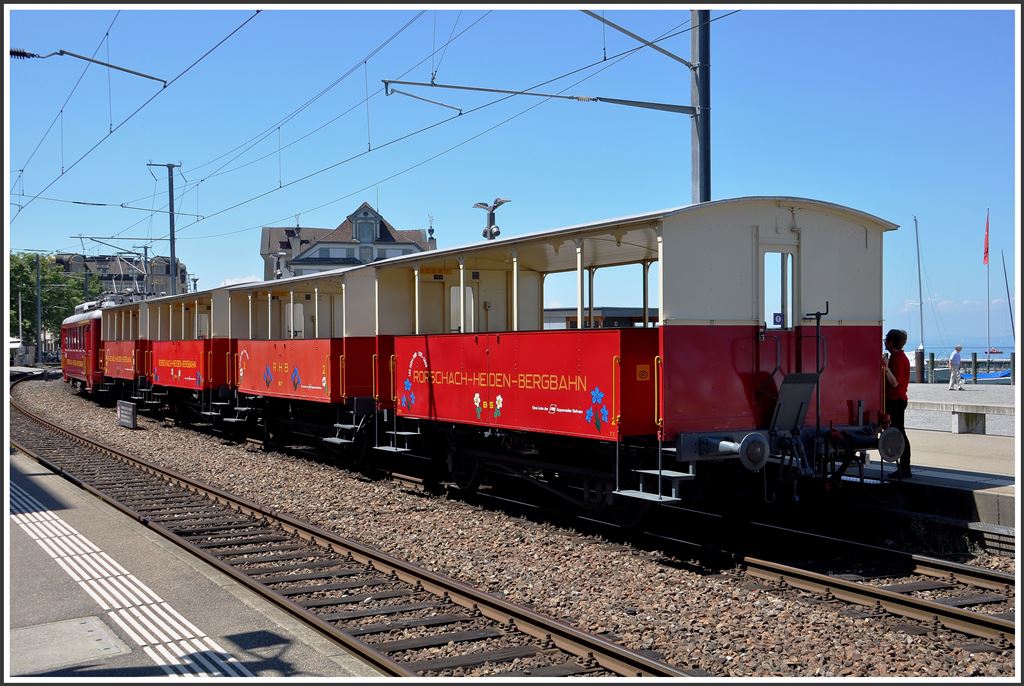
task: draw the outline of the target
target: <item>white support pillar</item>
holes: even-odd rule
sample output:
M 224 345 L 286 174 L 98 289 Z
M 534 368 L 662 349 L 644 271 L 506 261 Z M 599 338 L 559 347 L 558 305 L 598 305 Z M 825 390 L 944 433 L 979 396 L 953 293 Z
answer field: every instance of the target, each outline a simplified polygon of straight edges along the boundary
M 374 329 L 375 335 L 380 335 L 379 304 L 379 270 L 374 269 L 373 273 L 374 277 Z
M 459 268 L 459 299 L 460 319 L 459 332 L 464 333 L 466 328 L 465 305 L 465 262 L 463 257 L 458 258 Z
M 214 300 L 214 296 L 211 291 L 210 298 L 210 312 L 208 322 L 208 338 L 212 340 L 214 336 L 215 307 Z
M 314 338 L 319 338 L 320 319 L 319 316 L 319 298 L 318 287 L 314 287 Z
M 594 279 L 596 269 L 593 267 L 588 267 L 587 271 L 588 277 L 588 296 L 587 300 L 588 304 L 588 325 L 590 329 L 594 329 L 594 305 L 593 301 L 594 295 Z
M 251 340 L 253 339 L 253 323 L 252 308 L 253 294 L 249 292 L 248 297 L 248 339 Z
M 420 320 L 420 268 L 418 265 L 413 268 L 414 282 L 414 332 L 417 336 L 421 333 Z
M 157 340 L 162 340 L 162 309 L 161 305 L 156 307 L 157 313 Z
M 336 330 L 335 325 L 335 309 L 336 305 L 335 296 L 332 292 L 329 297 L 330 308 L 329 327 L 329 338 L 334 338 Z
M 180 336 L 179 340 L 185 340 L 185 303 L 183 300 L 181 303 L 181 310 L 180 317 L 181 321 Z
M 194 302 L 194 325 L 193 338 L 198 340 L 199 336 L 199 300 L 197 297 Z
M 663 237 L 659 226 L 657 237 L 658 259 L 659 272 L 658 273 L 658 290 L 659 312 L 659 325 L 663 325 L 665 320 L 664 293 L 664 256 Z
M 289 294 L 289 339 L 295 339 L 295 322 L 294 299 L 294 291 L 290 289 Z
M 267 340 L 271 340 L 272 336 L 272 292 L 268 291 L 267 293 L 268 297 L 268 305 L 267 309 L 268 317 Z
M 519 274 L 518 249 L 513 249 L 511 253 L 512 261 L 512 331 L 519 331 L 519 307 L 518 303 L 519 289 Z
M 538 283 L 539 298 L 537 304 L 540 329 L 545 329 L 544 317 L 544 286 L 547 274 L 548 273 L 540 273 L 539 276 L 539 285 Z
M 577 279 L 577 328 L 582 330 L 583 326 L 584 271 L 583 266 L 583 243 L 582 239 L 575 239 Z
M 232 334 L 232 311 L 231 293 L 230 290 L 227 294 L 227 337 L 230 341 Z
M 347 311 L 346 288 L 345 283 L 342 281 L 341 287 L 342 309 L 342 325 L 341 336 L 344 337 L 347 335 Z
M 650 261 L 646 260 L 642 262 L 643 305 L 643 324 L 644 328 L 649 327 L 649 273 Z

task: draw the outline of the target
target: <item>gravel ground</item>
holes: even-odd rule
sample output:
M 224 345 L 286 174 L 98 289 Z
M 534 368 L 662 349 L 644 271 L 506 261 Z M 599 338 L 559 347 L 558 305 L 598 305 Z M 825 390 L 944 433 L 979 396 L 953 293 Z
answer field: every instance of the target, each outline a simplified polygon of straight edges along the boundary
M 704 576 L 663 564 L 661 554 L 608 545 L 602 539 L 473 507 L 464 503 L 412 493 L 395 482 L 370 482 L 336 468 L 283 454 L 252 452 L 197 433 L 140 417 L 140 430 L 133 432 L 116 426 L 113 411 L 78 396 L 60 381 L 32 382 L 14 391 L 25 404 L 105 442 L 198 479 L 496 593 L 596 633 L 608 632 L 630 648 L 656 650 L 669 662 L 684 669 L 701 668 L 716 676 L 810 676 L 917 677 L 1014 676 L 1015 653 L 1011 650 L 973 653 L 957 645 L 967 637 L 940 630 L 920 636 L 900 632 L 898 618 L 848 617 L 849 605 L 821 601 L 800 591 L 767 589 L 743 579 Z

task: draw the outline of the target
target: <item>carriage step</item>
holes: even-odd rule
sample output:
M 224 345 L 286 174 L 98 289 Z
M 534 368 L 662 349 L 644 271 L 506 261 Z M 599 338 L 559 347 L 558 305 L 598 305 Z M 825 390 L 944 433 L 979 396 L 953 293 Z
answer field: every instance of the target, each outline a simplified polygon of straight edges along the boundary
M 204 411 L 200 414 L 207 416 L 217 416 L 217 417 L 221 416 L 221 413 L 216 411 Z
M 162 392 L 154 391 L 153 390 L 152 395 L 162 397 L 169 395 L 169 392 Z
M 234 409 L 239 412 L 247 412 L 252 410 L 254 408 L 242 406 L 236 406 Z
M 247 421 L 243 418 L 231 417 L 226 417 L 222 419 L 224 422 L 233 423 L 243 422 Z
M 646 469 L 642 470 L 632 470 L 636 473 L 640 474 L 659 475 L 662 477 L 678 481 L 687 480 L 691 480 L 695 478 L 695 474 L 668 470 Z
M 210 405 L 215 406 L 229 406 L 231 402 L 215 401 L 210 403 Z
M 163 403 L 162 401 L 158 400 L 147 400 L 143 402 L 148 405 L 162 405 Z
M 141 400 L 145 400 L 144 396 L 136 395 L 130 396 L 130 399 L 137 401 Z
M 649 493 L 644 491 L 634 490 L 617 490 L 612 492 L 617 495 L 645 500 L 663 504 L 666 504 L 680 501 L 680 498 L 662 495 L 659 496 L 657 493 Z
M 337 437 L 326 437 L 322 438 L 323 442 L 339 445 L 353 443 L 352 439 L 348 439 Z
M 332 426 L 337 429 L 342 429 L 347 430 L 357 428 L 357 425 L 353 424 L 336 423 Z
M 374 449 L 383 451 L 399 453 L 409 452 L 411 450 L 407 448 L 398 447 L 394 446 L 375 446 Z
M 414 436 L 421 435 L 420 432 L 414 431 L 387 431 L 384 433 L 397 436 Z
M 663 453 L 667 453 L 674 454 L 678 451 L 676 447 L 667 447 L 663 446 L 661 449 L 662 454 Z

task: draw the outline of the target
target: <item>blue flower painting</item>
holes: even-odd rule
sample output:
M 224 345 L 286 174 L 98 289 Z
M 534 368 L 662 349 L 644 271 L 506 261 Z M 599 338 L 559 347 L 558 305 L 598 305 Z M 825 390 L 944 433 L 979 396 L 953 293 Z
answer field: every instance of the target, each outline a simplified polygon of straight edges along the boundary
M 265 371 L 263 377 L 266 386 L 269 388 L 273 380 L 273 375 L 270 368 L 269 364 L 265 366 Z
M 588 424 L 592 424 L 599 433 L 603 424 L 607 424 L 609 420 L 609 413 L 607 408 L 603 403 L 605 393 L 600 390 L 600 387 L 596 387 L 590 391 L 590 405 L 584 414 L 585 420 Z
M 301 383 L 301 378 L 298 371 L 297 367 L 293 369 L 291 376 L 291 380 L 293 385 L 293 389 L 297 390 L 297 389 Z
M 412 382 L 408 377 L 404 382 L 404 389 L 406 392 L 411 391 L 412 386 Z

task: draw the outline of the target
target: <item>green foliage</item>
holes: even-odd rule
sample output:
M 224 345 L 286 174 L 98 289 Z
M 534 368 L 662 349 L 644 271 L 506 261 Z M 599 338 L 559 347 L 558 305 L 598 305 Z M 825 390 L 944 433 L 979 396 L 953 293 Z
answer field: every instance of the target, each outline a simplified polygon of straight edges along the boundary
M 102 291 L 100 279 L 94 275 L 89 281 L 87 295 L 85 291 L 84 273 L 66 273 L 46 255 L 40 255 L 40 272 L 42 288 L 42 324 L 44 332 L 50 332 L 56 337 L 63 319 L 74 313 L 74 307 L 85 300 L 96 300 Z M 10 329 L 12 337 L 18 334 L 18 298 L 20 289 L 22 302 L 22 329 L 25 342 L 34 344 L 36 332 L 36 253 L 10 253 L 9 308 Z

